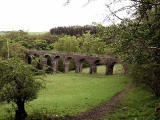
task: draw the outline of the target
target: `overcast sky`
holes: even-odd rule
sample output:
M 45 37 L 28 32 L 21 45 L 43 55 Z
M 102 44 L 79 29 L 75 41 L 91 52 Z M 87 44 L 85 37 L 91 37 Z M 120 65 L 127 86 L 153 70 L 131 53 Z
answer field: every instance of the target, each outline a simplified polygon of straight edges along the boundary
M 85 6 L 87 2 L 87 0 L 71 0 L 71 4 L 64 6 L 65 0 L 0 0 L 0 31 L 1 31 L 22 30 L 30 32 L 38 32 L 49 31 L 51 28 L 59 26 L 83 25 L 90 25 L 94 22 L 103 24 L 104 25 L 108 25 L 112 23 L 108 21 L 108 20 L 104 22 L 105 16 L 109 13 L 107 10 L 105 5 L 107 0 L 95 0 L 93 1 L 89 4 Z M 121 6 L 129 4 L 129 2 L 125 2 L 118 5 L 112 6 L 113 10 L 118 8 Z M 122 17 L 126 16 L 126 13 L 120 13 L 119 16 Z

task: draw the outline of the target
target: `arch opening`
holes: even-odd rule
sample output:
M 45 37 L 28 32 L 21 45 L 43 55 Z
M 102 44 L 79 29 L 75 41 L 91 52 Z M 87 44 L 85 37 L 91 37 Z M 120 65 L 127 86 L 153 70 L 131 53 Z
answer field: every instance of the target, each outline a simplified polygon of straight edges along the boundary
M 32 63 L 32 58 L 29 54 L 27 57 L 27 63 L 30 64 Z
M 47 60 L 47 61 L 46 73 L 52 73 L 53 72 L 52 61 L 51 56 L 49 55 L 45 55 L 45 57 Z
M 40 56 L 37 54 L 35 54 L 31 56 L 31 60 L 32 58 L 31 63 L 33 65 L 35 69 L 33 71 L 37 72 L 38 70 L 42 70 L 43 67 L 40 62 Z
M 35 57 L 39 57 L 39 55 L 35 53 L 34 56 Z
M 70 57 L 68 60 L 69 60 L 69 71 L 75 70 L 76 65 L 75 64 L 75 60 L 74 59 Z
M 104 62 L 100 60 L 96 60 L 95 63 L 97 68 L 96 72 L 97 74 L 101 74 L 105 75 L 105 69 L 106 71 L 105 63 Z
M 113 68 L 113 74 L 118 74 L 116 75 L 124 74 L 124 68 L 123 64 L 119 63 L 114 63 Z
M 89 69 L 90 65 L 88 61 L 89 60 L 87 60 L 83 58 L 83 59 L 80 60 L 80 72 L 85 73 L 89 73 L 90 69 L 90 67 Z
M 57 66 L 57 72 L 64 72 L 64 67 L 62 58 L 58 56 L 58 58 L 56 55 L 55 60 L 56 60 L 58 65 Z

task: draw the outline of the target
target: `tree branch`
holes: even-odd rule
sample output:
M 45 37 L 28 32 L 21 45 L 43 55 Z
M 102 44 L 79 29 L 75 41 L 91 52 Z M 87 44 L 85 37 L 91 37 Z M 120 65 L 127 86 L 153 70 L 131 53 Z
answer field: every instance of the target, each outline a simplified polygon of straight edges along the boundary
M 123 20 L 123 19 L 116 15 L 115 12 L 113 12 L 110 8 L 110 6 L 106 4 L 106 6 L 109 10 L 113 16 L 117 17 L 118 19 Z

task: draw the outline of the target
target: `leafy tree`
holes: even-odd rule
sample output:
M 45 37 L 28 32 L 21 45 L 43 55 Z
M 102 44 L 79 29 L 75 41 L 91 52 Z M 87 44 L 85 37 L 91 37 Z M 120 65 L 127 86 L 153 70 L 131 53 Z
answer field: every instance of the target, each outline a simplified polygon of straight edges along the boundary
M 37 37 L 37 38 L 43 40 L 47 40 L 45 41 L 49 44 L 56 43 L 54 42 L 58 41 L 58 36 L 57 35 L 53 35 L 48 32 L 47 33 L 41 34 L 38 36 Z
M 25 103 L 34 100 L 32 99 L 36 99 L 38 91 L 42 88 L 42 82 L 34 77 L 32 72 L 31 70 L 31 66 L 25 64 L 25 63 L 18 59 L 13 58 L 6 61 L 4 61 L 0 60 L 0 101 L 5 101 L 9 103 L 13 102 L 14 103 L 17 105 L 17 109 L 15 111 L 15 119 L 18 120 L 24 120 L 27 116 L 27 114 L 25 110 Z
M 70 53 L 75 52 L 75 53 L 79 51 L 79 44 L 75 36 L 65 36 L 61 38 L 59 38 L 59 40 L 54 44 L 54 48 L 56 51 L 60 51 Z
M 85 53 L 90 55 L 95 54 L 103 54 L 105 53 L 106 45 L 101 38 L 97 37 L 94 36 L 89 33 L 85 34 L 83 34 L 83 36 L 79 38 L 78 37 L 79 45 L 79 49 L 80 53 Z
M 38 50 L 46 50 L 47 46 L 47 44 L 46 40 L 34 40 L 34 47 Z
M 6 42 L 8 40 L 10 44 L 13 43 L 19 43 L 23 46 L 27 48 L 33 48 L 34 47 L 33 44 L 33 40 L 37 39 L 35 38 L 37 37 L 28 34 L 28 33 L 21 30 L 17 31 L 13 31 L 8 33 L 6 33 L 0 36 L 0 41 Z
M 100 24 L 96 25 L 98 26 L 98 30 L 99 30 L 97 34 L 96 33 L 96 37 L 97 37 L 101 38 L 104 43 L 105 41 L 107 45 L 112 43 L 116 41 L 116 37 L 114 37 L 118 34 L 119 34 L 120 31 L 119 30 L 117 26 L 116 25 L 112 25 L 107 27 L 103 26 Z
M 28 51 L 26 48 L 19 43 L 10 43 L 8 47 L 9 47 L 9 57 L 18 57 L 24 59 L 27 51 Z M 0 49 L 0 56 L 4 57 L 2 58 L 7 58 L 8 56 L 8 49 L 6 43 L 4 44 L 3 45 Z
M 138 83 L 139 84 L 143 84 L 152 91 L 155 95 L 155 96 L 160 97 L 160 74 L 159 76 L 160 70 L 160 41 L 159 43 L 160 33 L 159 27 L 160 25 L 160 7 L 156 1 L 146 0 L 142 0 L 138 1 L 134 1 L 140 6 L 137 9 L 138 16 L 136 20 L 134 21 L 125 20 L 119 25 L 116 27 L 119 29 L 120 33 L 116 36 L 117 40 L 114 44 L 114 52 L 126 62 L 131 65 L 130 71 L 133 78 L 134 78 L 134 82 Z

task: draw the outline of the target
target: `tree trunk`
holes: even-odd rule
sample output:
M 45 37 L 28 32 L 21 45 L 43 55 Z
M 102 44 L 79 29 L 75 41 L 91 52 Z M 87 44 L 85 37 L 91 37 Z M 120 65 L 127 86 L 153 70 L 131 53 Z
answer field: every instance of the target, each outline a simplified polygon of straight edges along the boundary
M 27 116 L 27 114 L 25 110 L 24 103 L 22 100 L 18 100 L 16 104 L 17 104 L 18 109 L 16 110 L 15 119 L 16 120 L 24 120 Z

